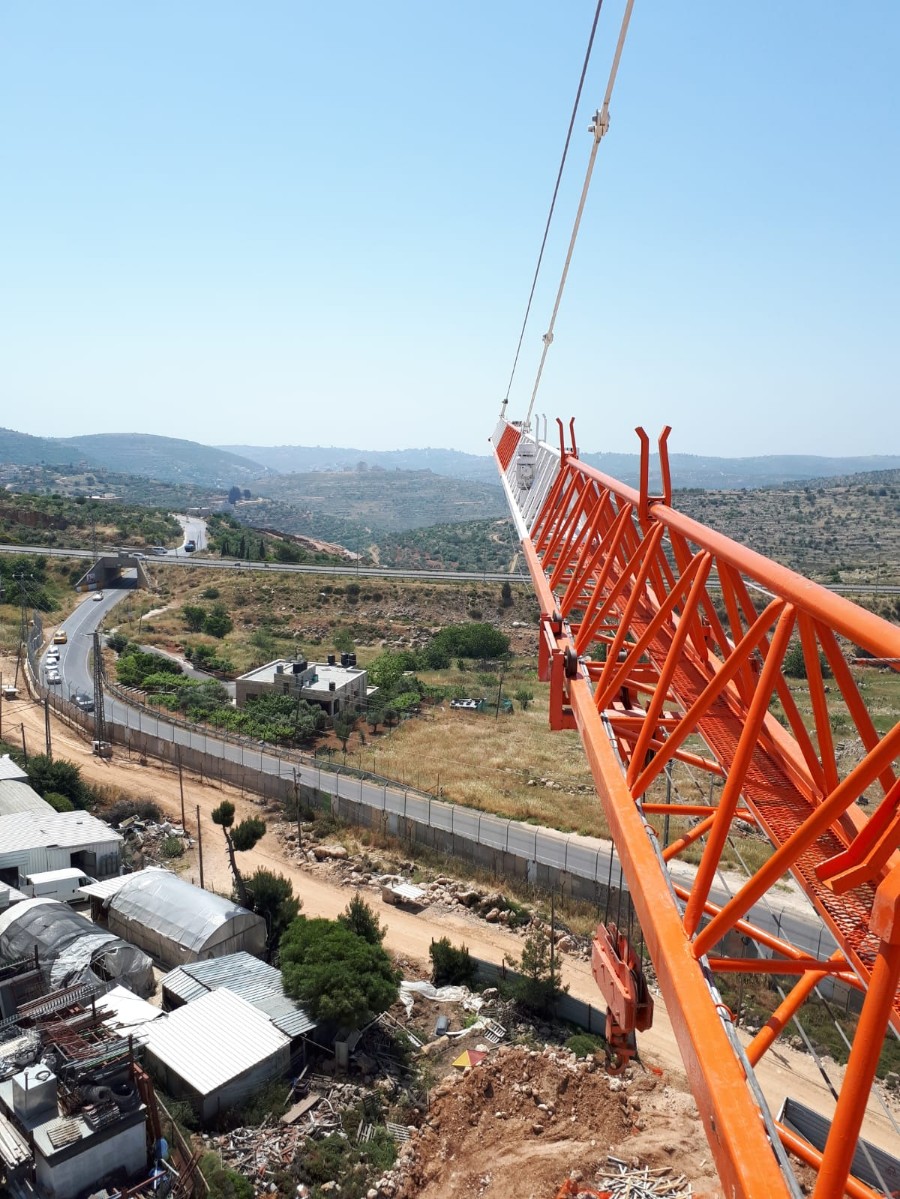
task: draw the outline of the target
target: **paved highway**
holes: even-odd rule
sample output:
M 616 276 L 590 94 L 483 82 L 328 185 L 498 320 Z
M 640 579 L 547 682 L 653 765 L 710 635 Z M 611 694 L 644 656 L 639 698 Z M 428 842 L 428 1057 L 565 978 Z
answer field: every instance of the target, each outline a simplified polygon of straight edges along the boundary
M 530 576 L 522 573 L 467 571 L 415 570 L 349 565 L 317 565 L 247 562 L 237 560 L 205 557 L 186 553 L 181 546 L 162 555 L 143 555 L 146 566 L 193 566 L 217 570 L 264 571 L 278 573 L 301 573 L 318 575 L 351 576 L 383 579 L 390 578 L 413 581 L 431 580 L 457 582 L 515 582 L 530 583 Z M 94 556 L 90 550 L 66 549 L 53 547 L 0 545 L 0 553 L 43 555 L 50 557 L 90 559 Z M 836 594 L 853 595 L 900 595 L 900 585 L 872 584 L 820 584 Z M 99 553 L 118 553 L 117 547 L 100 547 Z M 717 585 L 712 579 L 708 585 L 714 591 Z
M 418 571 L 351 565 L 317 565 L 247 562 L 231 559 L 211 558 L 185 553 L 182 547 L 162 555 L 143 555 L 145 566 L 194 566 L 216 570 L 237 569 L 243 572 L 257 571 L 380 578 L 394 578 L 404 580 L 436 580 L 470 582 L 531 582 L 528 575 L 504 572 Z M 28 546 L 0 545 L 0 553 L 41 555 L 63 558 L 93 559 L 91 550 L 68 549 Z M 101 547 L 97 553 L 117 553 L 117 548 Z

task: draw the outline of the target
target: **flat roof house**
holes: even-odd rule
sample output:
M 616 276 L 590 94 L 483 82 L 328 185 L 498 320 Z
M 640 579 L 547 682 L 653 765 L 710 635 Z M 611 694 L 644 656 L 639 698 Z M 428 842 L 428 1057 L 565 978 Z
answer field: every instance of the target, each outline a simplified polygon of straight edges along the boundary
M 366 670 L 356 666 L 355 655 L 343 654 L 339 665 L 335 660 L 335 655 L 331 655 L 325 664 L 311 663 L 306 660 L 277 659 L 244 674 L 236 679 L 236 706 L 240 708 L 262 695 L 277 694 L 288 695 L 319 706 L 331 717 L 348 708 L 353 711 L 364 709 L 369 698 L 377 692 L 377 688 L 368 686 Z

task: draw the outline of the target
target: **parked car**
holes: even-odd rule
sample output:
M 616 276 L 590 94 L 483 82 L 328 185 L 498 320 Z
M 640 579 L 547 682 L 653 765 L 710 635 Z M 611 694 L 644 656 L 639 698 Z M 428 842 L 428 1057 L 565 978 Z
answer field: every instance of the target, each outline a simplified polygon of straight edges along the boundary
M 49 667 L 46 672 L 46 682 L 51 685 L 60 684 L 61 682 L 61 675 L 59 669 L 55 667 Z
M 58 651 L 52 648 L 47 654 L 45 658 L 45 665 L 49 667 L 58 665 L 60 661 L 60 655 Z
M 61 629 L 57 630 L 52 639 L 54 644 L 66 644 L 68 639 L 66 630 Z
M 86 693 L 76 693 L 73 697 L 73 701 L 78 708 L 86 713 L 90 713 L 94 711 L 95 706 L 93 697 Z

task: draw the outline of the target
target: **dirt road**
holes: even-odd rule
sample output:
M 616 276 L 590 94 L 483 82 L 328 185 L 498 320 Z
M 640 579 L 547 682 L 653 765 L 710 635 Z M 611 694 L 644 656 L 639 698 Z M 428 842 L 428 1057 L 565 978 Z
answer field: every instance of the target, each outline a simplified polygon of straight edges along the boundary
M 386 945 L 396 955 L 427 964 L 430 941 L 443 936 L 466 944 L 473 955 L 499 964 L 505 954 L 520 955 L 522 940 L 501 926 L 487 924 L 469 914 L 408 913 L 386 905 L 375 892 L 366 896 L 388 929 Z M 180 820 L 181 801 L 177 771 L 160 767 L 149 760 L 145 766 L 119 752 L 110 762 L 92 757 L 90 746 L 51 713 L 53 753 L 78 763 L 86 780 L 142 798 L 152 798 L 172 820 Z M 224 797 L 234 801 L 239 819 L 246 815 L 260 815 L 260 803 L 232 788 L 203 783 L 195 776 L 183 776 L 188 832 L 196 836 L 196 806 L 201 814 L 205 886 L 228 895 L 232 884 L 221 830 L 211 823 L 210 812 Z M 758 1065 L 756 1073 L 774 1112 L 787 1094 L 827 1116 L 833 1111 L 834 1099 L 810 1056 L 776 1045 Z M 324 868 L 300 867 L 286 859 L 276 838 L 268 834 L 256 849 L 242 856 L 251 872 L 261 865 L 290 877 L 307 915 L 333 918 L 346 907 L 351 892 L 325 877 Z M 664 1071 L 670 1085 L 688 1090 L 680 1055 L 661 997 L 655 996 L 654 1028 L 640 1037 L 641 1057 Z M 19 745 L 23 725 L 29 753 L 44 752 L 44 714 L 42 706 L 26 698 L 3 704 L 3 740 Z M 597 1005 L 598 993 L 587 962 L 565 960 L 562 976 L 572 995 Z M 863 1134 L 890 1151 L 897 1152 L 897 1134 L 884 1112 L 872 1101 Z M 839 1092 L 844 1069 L 830 1062 L 827 1072 Z M 199 882 L 199 865 L 192 859 L 184 875 Z M 15 662 L 0 658 L 3 677 L 11 678 Z

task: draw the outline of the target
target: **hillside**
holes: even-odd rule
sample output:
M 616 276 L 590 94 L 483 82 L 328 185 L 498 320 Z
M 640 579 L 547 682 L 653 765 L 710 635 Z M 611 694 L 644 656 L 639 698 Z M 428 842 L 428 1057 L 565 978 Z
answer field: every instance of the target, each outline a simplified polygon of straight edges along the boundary
M 66 440 L 54 438 L 37 437 L 0 427 L 0 464 L 28 466 L 44 463 L 50 465 L 73 465 L 83 460 L 84 456 L 80 448 Z
M 487 455 L 476 455 L 445 448 L 431 448 L 376 451 L 337 447 L 276 446 L 266 447 L 241 446 L 221 446 L 220 449 L 252 459 L 277 472 L 286 474 L 316 471 L 343 471 L 355 469 L 362 462 L 369 467 L 386 470 L 427 471 L 456 478 L 465 478 L 496 485 L 497 475 L 493 458 Z
M 85 460 L 120 473 L 146 476 L 166 482 L 229 488 L 233 484 L 247 485 L 248 481 L 267 474 L 265 467 L 248 459 L 188 440 L 141 434 L 93 434 L 68 439 L 69 443 L 80 449 Z
M 359 524 L 371 530 L 396 531 L 442 523 L 506 516 L 506 505 L 500 486 L 450 478 L 427 471 L 388 471 L 363 469 L 276 476 L 258 484 L 268 498 L 280 504 L 287 504 L 301 513 L 316 511 L 328 514 L 330 518 Z

